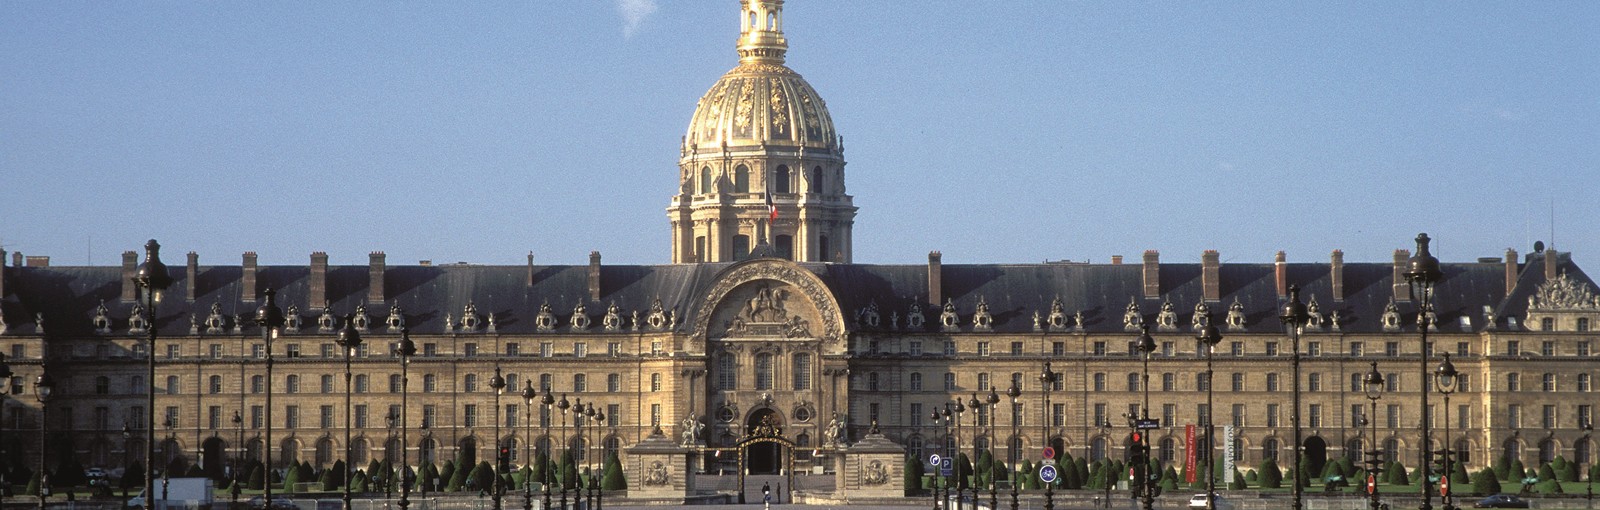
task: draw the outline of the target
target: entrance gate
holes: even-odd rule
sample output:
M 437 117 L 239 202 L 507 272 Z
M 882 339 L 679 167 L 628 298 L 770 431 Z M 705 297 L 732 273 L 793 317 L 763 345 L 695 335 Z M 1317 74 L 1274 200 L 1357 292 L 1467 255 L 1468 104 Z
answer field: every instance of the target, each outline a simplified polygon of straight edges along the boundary
M 757 427 L 754 432 L 737 443 L 739 458 L 738 483 L 738 496 L 742 504 L 746 488 L 746 479 L 752 468 L 752 453 L 756 456 L 762 467 L 774 467 L 784 476 L 785 482 L 778 495 L 784 502 L 792 501 L 795 477 L 794 469 L 795 443 L 780 435 L 775 428 Z

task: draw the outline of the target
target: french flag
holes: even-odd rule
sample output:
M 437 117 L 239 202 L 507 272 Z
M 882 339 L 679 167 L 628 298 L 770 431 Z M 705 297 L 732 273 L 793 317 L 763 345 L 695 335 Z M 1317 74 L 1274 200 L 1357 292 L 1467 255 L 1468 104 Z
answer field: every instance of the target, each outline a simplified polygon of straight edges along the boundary
M 766 193 L 766 204 L 769 211 L 769 222 L 774 221 L 778 218 L 778 211 L 774 202 L 772 193 L 770 191 Z

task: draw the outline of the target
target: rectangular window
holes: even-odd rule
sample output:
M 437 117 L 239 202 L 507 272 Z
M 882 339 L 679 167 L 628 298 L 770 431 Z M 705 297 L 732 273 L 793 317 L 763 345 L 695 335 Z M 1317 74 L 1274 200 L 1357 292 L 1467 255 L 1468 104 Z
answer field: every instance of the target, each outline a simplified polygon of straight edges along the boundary
M 1400 421 L 1400 406 L 1397 404 L 1388 404 L 1386 407 L 1386 427 L 1392 429 L 1398 428 Z
M 1270 341 L 1265 343 L 1265 354 L 1269 356 L 1274 356 L 1278 355 L 1278 343 L 1274 341 Z
M 1389 357 L 1394 357 L 1399 356 L 1399 343 L 1395 341 L 1390 341 L 1385 343 L 1385 355 Z
M 978 373 L 978 391 L 988 391 L 990 383 L 990 375 L 987 373 Z
M 1093 344 L 1093 354 L 1096 356 L 1105 356 L 1107 353 L 1107 349 L 1106 342 L 1102 341 L 1094 341 Z
M 333 415 L 334 407 L 330 405 L 322 405 L 319 409 L 320 413 L 319 426 L 324 429 L 332 429 L 334 426 L 334 419 Z
M 956 390 L 956 378 L 954 373 L 944 373 L 944 389 L 947 391 L 951 391 Z
M 260 429 L 264 427 L 264 407 L 260 405 L 252 405 L 250 411 L 251 429 Z
M 220 406 L 209 406 L 207 416 L 207 420 L 208 428 L 214 431 L 222 429 L 222 410 Z
M 299 428 L 299 406 L 295 405 L 290 405 L 285 407 L 285 427 L 291 429 Z
M 1321 391 L 1321 373 L 1310 373 L 1308 376 L 1308 391 L 1315 392 Z
M 1107 404 L 1103 403 L 1095 403 L 1093 408 L 1094 410 L 1094 424 L 1099 425 L 1104 425 L 1110 423 L 1107 414 Z
M 352 417 L 355 428 L 366 428 L 369 426 L 368 421 L 368 404 L 356 404 L 352 407 L 354 408 L 353 417 Z
M 437 406 L 429 404 L 423 407 L 423 418 L 421 426 L 425 428 L 429 428 L 437 426 Z
M 908 345 L 908 354 L 911 356 L 923 356 L 923 347 L 921 341 L 910 341 Z
M 1240 392 L 1244 391 L 1244 373 L 1232 373 L 1230 383 L 1231 391 L 1236 392 Z
M 1543 341 L 1541 344 L 1541 355 L 1546 357 L 1555 355 L 1555 351 L 1554 342 L 1550 341 Z
M 1322 408 L 1320 404 L 1310 404 L 1308 410 L 1309 426 L 1315 428 L 1322 427 Z
M 286 356 L 290 358 L 297 358 L 301 357 L 301 346 L 296 343 L 291 343 L 286 345 Z
M 463 357 L 474 357 L 478 355 L 478 344 L 473 342 L 463 343 Z
M 520 356 L 519 348 L 519 344 L 515 342 L 507 342 L 504 347 L 506 356 Z
M 1161 347 L 1161 355 L 1164 357 L 1174 357 L 1175 351 L 1174 342 L 1162 342 Z
M 1542 426 L 1547 430 L 1551 430 L 1555 429 L 1557 420 L 1556 407 L 1555 405 L 1544 405 L 1542 409 Z
M 223 357 L 222 344 L 210 344 L 209 349 L 210 357 L 214 359 L 219 359 Z
M 1321 342 L 1313 341 L 1307 344 L 1307 349 L 1306 354 L 1309 356 L 1321 356 Z
M 1278 410 L 1279 404 L 1269 403 L 1267 405 L 1266 418 L 1267 422 L 1266 427 L 1278 427 Z
M 1231 412 L 1232 423 L 1234 427 L 1241 428 L 1245 426 L 1246 407 L 1245 404 L 1233 404 Z
M 539 356 L 541 357 L 548 358 L 553 357 L 553 342 L 542 342 L 540 345 Z
M 1361 426 L 1365 425 L 1361 421 L 1365 414 L 1366 407 L 1361 404 L 1352 404 L 1350 409 L 1349 420 L 1349 426 Z
M 587 356 L 587 342 L 576 342 L 574 346 L 573 352 L 573 356 L 581 358 Z
M 1234 341 L 1230 343 L 1230 355 L 1237 357 L 1244 355 L 1244 351 L 1243 342 Z
M 1065 343 L 1057 341 L 1052 343 L 1052 355 L 1059 357 L 1065 355 Z
M 1464 430 L 1472 426 L 1470 419 L 1470 409 L 1469 405 L 1459 405 L 1457 411 L 1458 416 L 1455 425 L 1463 429 Z M 1589 423 L 1586 419 L 1579 423 Z
M 1585 425 L 1593 425 L 1592 416 L 1591 405 L 1585 404 L 1577 406 L 1578 423 L 1581 427 Z M 1462 419 L 1457 421 L 1465 427 L 1466 419 Z M 1463 405 L 1461 410 L 1465 411 L 1467 406 Z
M 956 355 L 956 346 L 954 340 L 949 340 L 944 342 L 943 351 L 944 356 L 952 356 Z
M 1176 410 L 1176 404 L 1163 404 L 1161 417 L 1163 426 L 1168 427 L 1175 426 Z
M 1106 374 L 1102 373 L 1095 373 L 1092 378 L 1094 391 L 1098 392 L 1102 392 L 1106 391 Z
M 869 423 L 877 423 L 880 417 L 881 404 L 877 403 L 870 403 L 868 409 L 868 415 Z
M 1054 427 L 1063 427 L 1065 423 L 1066 405 L 1061 403 L 1052 403 L 1051 415 L 1052 425 Z
M 911 403 L 909 406 L 909 412 L 910 416 L 909 425 L 913 427 L 918 427 L 922 425 L 923 405 L 920 403 Z
M 587 379 L 586 374 L 574 374 L 574 392 L 587 392 Z
M 1512 340 L 1506 342 L 1506 355 L 1511 356 L 1520 356 L 1521 352 L 1520 347 L 1520 341 Z
M 1353 357 L 1359 357 L 1364 355 L 1364 347 L 1362 342 L 1358 341 L 1353 341 L 1349 343 L 1349 355 Z
M 613 393 L 617 393 L 621 391 L 621 378 L 620 374 L 608 374 L 607 379 L 607 391 Z
M 1171 373 L 1162 373 L 1162 391 L 1170 392 L 1175 391 L 1175 374 Z
M 622 344 L 619 342 L 608 342 L 607 347 L 608 355 L 612 357 L 620 357 L 622 354 Z
M 652 404 L 650 413 L 652 426 L 659 426 L 662 422 L 662 404 Z M 541 423 L 543 423 L 543 418 L 541 418 Z
M 1023 342 L 1011 342 L 1011 356 L 1019 356 L 1023 355 Z
M 476 404 L 465 404 L 463 407 L 463 426 L 468 427 L 473 427 L 477 425 L 477 421 L 478 409 Z
M 1457 344 L 1456 355 L 1460 357 L 1466 357 L 1470 355 L 1470 346 L 1469 342 L 1458 342 Z M 1587 342 L 1580 342 L 1581 346 L 1586 350 Z
M 265 347 L 261 344 L 251 344 L 251 356 L 257 359 L 261 359 L 265 357 Z
M 168 344 L 166 347 L 166 357 L 169 359 L 175 359 L 180 357 L 181 351 L 181 346 L 177 344 Z
M 977 343 L 977 356 L 990 356 L 990 342 L 985 341 L 981 341 Z
M 335 348 L 335 345 L 330 343 L 324 343 L 320 345 L 321 351 L 321 356 L 324 358 L 335 358 L 339 355 Z
M 608 426 L 613 427 L 618 427 L 620 423 L 620 404 L 609 404 L 607 407 L 607 417 L 606 417 Z

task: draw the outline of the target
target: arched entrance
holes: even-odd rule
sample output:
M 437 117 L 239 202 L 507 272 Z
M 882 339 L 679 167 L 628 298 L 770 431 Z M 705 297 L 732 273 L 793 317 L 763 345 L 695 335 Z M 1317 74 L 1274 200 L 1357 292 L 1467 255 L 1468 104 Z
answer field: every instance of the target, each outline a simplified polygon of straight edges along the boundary
M 1314 480 L 1320 476 L 1327 460 L 1327 444 L 1320 436 L 1314 436 L 1306 439 L 1303 444 L 1303 454 L 1308 465 L 1307 474 L 1309 478 Z
M 741 448 L 745 462 L 743 471 L 752 475 L 780 475 L 786 467 L 784 461 L 786 454 L 792 454 L 792 445 L 785 441 L 775 441 L 741 442 Z M 761 409 L 752 413 L 747 421 L 746 430 L 753 431 L 751 436 L 779 436 L 781 429 L 781 417 L 773 409 Z
M 225 464 L 223 459 L 226 446 L 222 439 L 216 437 L 212 437 L 205 440 L 202 445 L 201 460 L 201 465 L 206 474 L 214 478 L 222 478 L 225 474 L 223 469 Z

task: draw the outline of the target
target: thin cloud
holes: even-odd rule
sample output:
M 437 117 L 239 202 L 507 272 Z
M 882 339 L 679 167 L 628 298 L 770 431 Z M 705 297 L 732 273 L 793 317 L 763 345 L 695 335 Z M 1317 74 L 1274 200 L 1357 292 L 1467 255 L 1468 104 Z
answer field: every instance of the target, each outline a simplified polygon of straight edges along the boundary
M 624 38 L 631 38 L 646 18 L 655 12 L 658 7 L 655 0 L 616 0 L 617 9 L 624 21 L 623 32 Z

